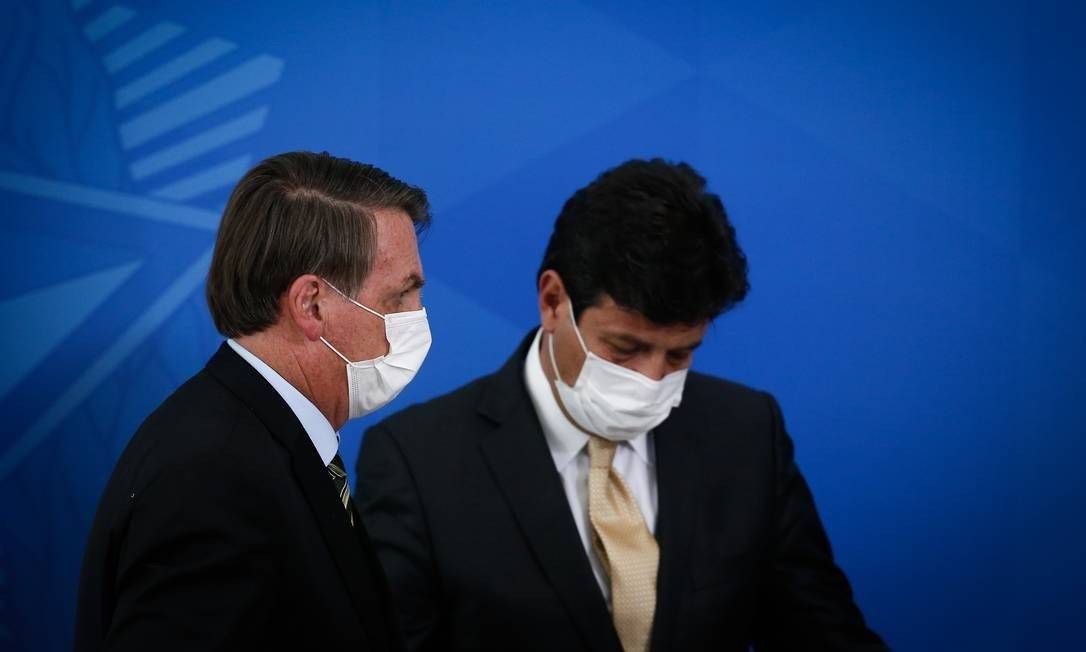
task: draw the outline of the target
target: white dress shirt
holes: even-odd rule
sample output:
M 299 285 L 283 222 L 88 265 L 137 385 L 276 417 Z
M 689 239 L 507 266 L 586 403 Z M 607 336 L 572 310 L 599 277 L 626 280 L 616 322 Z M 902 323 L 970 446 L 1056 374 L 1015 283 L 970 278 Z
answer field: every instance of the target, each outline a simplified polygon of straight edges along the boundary
M 526 385 L 562 483 L 580 536 L 598 583 L 609 606 L 611 602 L 609 579 L 601 562 L 591 545 L 588 515 L 588 491 L 589 455 L 587 447 L 589 436 L 571 423 L 560 407 L 543 370 L 540 352 L 542 332 L 540 328 L 527 354 L 524 374 Z M 651 433 L 645 433 L 627 442 L 619 443 L 611 466 L 623 478 L 633 495 L 650 531 L 654 533 L 657 509 L 657 490 L 654 447 Z
M 228 345 L 266 379 L 287 404 L 296 416 L 312 442 L 326 467 L 337 454 L 339 443 L 339 436 L 329 422 L 313 403 L 262 360 L 232 339 L 227 339 Z

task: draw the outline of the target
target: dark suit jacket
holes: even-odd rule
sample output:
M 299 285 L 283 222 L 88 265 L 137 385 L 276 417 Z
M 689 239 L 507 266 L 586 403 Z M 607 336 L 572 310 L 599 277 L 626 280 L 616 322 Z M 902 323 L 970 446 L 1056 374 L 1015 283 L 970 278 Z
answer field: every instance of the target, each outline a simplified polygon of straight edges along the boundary
M 394 592 L 410 650 L 621 651 L 611 617 L 593 574 L 523 378 L 523 361 L 533 336 L 529 335 L 502 369 L 452 393 L 394 415 L 366 432 L 359 460 L 358 505 Z M 885 650 L 881 640 L 865 626 L 846 579 L 836 565 L 806 483 L 794 463 L 792 445 L 773 397 L 720 379 L 691 372 L 682 403 L 655 432 L 658 509 L 656 535 L 661 553 L 652 650 L 793 650 Z
M 383 575 L 363 527 L 352 528 L 323 462 L 291 409 L 255 369 L 224 344 L 201 372 L 185 383 L 144 422 L 121 456 L 102 497 L 87 544 L 78 598 L 75 649 L 80 650 L 401 650 Z

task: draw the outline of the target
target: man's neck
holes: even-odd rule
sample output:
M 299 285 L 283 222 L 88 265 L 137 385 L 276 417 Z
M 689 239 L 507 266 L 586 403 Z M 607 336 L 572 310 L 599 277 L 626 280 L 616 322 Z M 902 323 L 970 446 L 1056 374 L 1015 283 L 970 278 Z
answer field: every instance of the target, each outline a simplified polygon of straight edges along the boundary
M 337 404 L 337 398 L 341 393 L 331 378 L 325 378 L 313 359 L 313 352 L 304 344 L 290 342 L 273 328 L 254 334 L 233 338 L 237 343 L 259 358 L 310 401 L 321 412 L 337 432 L 344 425 L 347 412 L 345 405 L 340 416 Z M 340 377 L 340 383 L 345 383 L 344 379 Z

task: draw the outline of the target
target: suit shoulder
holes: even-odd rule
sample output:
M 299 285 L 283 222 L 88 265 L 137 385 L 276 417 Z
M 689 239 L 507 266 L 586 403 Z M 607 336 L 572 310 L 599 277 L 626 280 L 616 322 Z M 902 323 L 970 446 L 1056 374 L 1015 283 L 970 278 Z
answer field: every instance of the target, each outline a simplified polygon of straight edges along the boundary
M 393 414 L 379 422 L 375 427 L 395 432 L 408 432 L 421 429 L 429 430 L 434 427 L 446 427 L 463 420 L 465 416 L 475 414 L 481 394 L 494 376 L 488 375 L 476 379 L 456 389 L 420 403 L 413 404 Z
M 480 434 L 492 426 L 479 414 L 479 404 L 496 375 L 488 375 L 476 379 L 450 392 L 407 407 L 374 425 L 364 435 L 359 459 L 395 442 L 395 447 L 409 459 L 435 461 L 457 459 L 474 448 Z
M 142 440 L 170 440 L 176 447 L 196 450 L 222 446 L 225 440 L 222 435 L 232 430 L 244 406 L 234 395 L 206 372 L 201 371 L 184 383 L 160 404 L 143 422 L 133 439 L 133 443 Z
M 726 423 L 730 426 L 762 432 L 773 425 L 775 399 L 765 391 L 723 378 L 696 372 L 691 372 L 688 377 L 681 405 L 677 410 L 696 418 L 711 418 L 717 423 Z
M 688 376 L 686 385 L 684 389 L 684 397 L 693 394 L 699 398 L 706 397 L 713 397 L 717 400 L 728 400 L 743 403 L 760 403 L 764 405 L 768 396 L 767 392 L 734 381 L 703 373 L 691 371 Z
M 241 400 L 205 371 L 201 371 L 184 383 L 149 415 L 133 436 L 118 462 L 117 471 L 127 474 L 136 485 L 149 482 L 164 471 L 170 469 L 178 470 L 204 468 L 201 472 L 212 473 L 219 469 L 239 480 L 243 480 L 233 469 L 245 469 L 244 475 L 251 481 L 269 466 L 264 459 L 270 437 L 264 436 L 266 428 Z M 246 464 L 232 464 L 241 460 L 248 460 Z

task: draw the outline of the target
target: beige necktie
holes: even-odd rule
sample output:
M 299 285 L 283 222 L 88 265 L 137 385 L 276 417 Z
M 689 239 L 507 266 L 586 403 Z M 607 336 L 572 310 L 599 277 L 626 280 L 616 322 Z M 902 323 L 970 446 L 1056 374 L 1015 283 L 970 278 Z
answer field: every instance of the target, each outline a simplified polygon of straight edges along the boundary
M 593 436 L 589 440 L 590 465 L 589 478 L 589 516 L 593 529 L 593 546 L 611 580 L 612 610 L 615 627 L 625 652 L 643 652 L 648 651 L 656 601 L 656 582 L 659 559 L 659 548 L 644 519 L 629 488 L 623 479 L 612 467 L 617 443 Z

